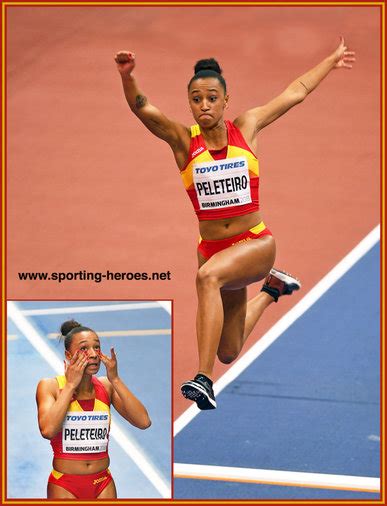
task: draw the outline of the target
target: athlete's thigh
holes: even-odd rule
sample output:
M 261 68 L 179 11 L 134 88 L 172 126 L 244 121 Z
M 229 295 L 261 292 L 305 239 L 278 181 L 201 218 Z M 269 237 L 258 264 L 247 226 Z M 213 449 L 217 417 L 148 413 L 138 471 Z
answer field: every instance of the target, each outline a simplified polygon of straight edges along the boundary
M 202 267 L 206 272 L 215 276 L 219 279 L 221 286 L 235 289 L 244 287 L 253 282 L 263 279 L 269 272 L 274 263 L 275 255 L 275 242 L 272 236 L 267 235 L 259 239 L 249 241 L 232 246 L 221 251 L 212 256 Z
M 221 294 L 224 313 L 224 319 L 220 343 L 219 344 L 219 350 L 228 351 L 235 348 L 239 351 L 243 341 L 247 304 L 247 288 L 242 288 L 237 290 L 221 290 Z
M 73 499 L 77 497 L 63 487 L 62 487 L 49 482 L 47 486 L 47 498 L 50 499 Z
M 98 497 L 98 499 L 104 499 L 117 498 L 117 494 L 115 484 L 113 479 L 100 494 Z

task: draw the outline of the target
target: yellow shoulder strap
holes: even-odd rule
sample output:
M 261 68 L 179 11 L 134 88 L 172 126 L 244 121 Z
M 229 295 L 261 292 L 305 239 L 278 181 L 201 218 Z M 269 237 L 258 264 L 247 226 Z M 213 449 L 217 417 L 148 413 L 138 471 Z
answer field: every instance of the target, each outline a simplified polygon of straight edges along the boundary
M 57 376 L 56 379 L 58 383 L 60 391 L 65 386 L 66 382 L 66 378 L 63 374 L 63 376 Z
M 198 124 L 191 126 L 191 136 L 192 138 L 197 136 L 200 135 L 200 128 Z

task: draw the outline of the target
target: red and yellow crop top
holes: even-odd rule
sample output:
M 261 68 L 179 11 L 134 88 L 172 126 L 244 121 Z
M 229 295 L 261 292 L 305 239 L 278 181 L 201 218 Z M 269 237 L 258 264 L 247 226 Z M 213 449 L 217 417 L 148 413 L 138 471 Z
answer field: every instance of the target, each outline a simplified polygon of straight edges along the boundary
M 95 399 L 85 400 L 80 400 L 72 399 L 63 424 L 61 431 L 53 437 L 50 441 L 54 454 L 55 458 L 75 460 L 96 460 L 108 457 L 108 442 L 110 426 L 110 401 L 109 396 L 102 382 L 92 375 L 92 381 L 95 392 Z M 61 391 L 66 383 L 66 376 L 56 376 Z
M 195 125 L 191 127 L 191 141 L 187 164 L 181 172 L 183 183 L 193 205 L 199 220 L 212 220 L 244 215 L 259 210 L 259 164 L 256 157 L 247 144 L 240 130 L 231 122 L 227 120 L 226 123 L 228 138 L 227 153 L 221 159 L 215 158 L 207 148 L 199 126 Z

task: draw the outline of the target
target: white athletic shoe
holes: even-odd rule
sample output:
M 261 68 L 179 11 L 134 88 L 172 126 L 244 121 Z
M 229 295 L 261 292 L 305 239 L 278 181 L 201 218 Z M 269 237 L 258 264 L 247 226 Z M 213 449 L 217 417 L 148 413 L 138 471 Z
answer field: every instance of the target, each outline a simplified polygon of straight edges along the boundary
M 263 286 L 261 290 L 267 293 L 273 297 L 276 303 L 279 297 L 283 295 L 291 295 L 295 290 L 299 290 L 301 287 L 301 283 L 299 279 L 295 277 L 284 271 L 279 270 L 272 268 L 269 274 L 266 278 Z

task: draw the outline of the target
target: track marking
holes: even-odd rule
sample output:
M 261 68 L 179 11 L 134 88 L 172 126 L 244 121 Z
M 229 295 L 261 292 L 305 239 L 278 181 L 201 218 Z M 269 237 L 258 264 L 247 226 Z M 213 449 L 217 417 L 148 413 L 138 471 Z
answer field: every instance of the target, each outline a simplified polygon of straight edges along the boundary
M 101 337 L 121 337 L 142 336 L 165 335 L 171 335 L 171 329 L 148 329 L 146 330 L 140 330 L 106 331 L 96 331 L 97 335 Z M 58 339 L 60 333 L 49 333 L 46 337 L 51 340 Z M 12 341 L 19 339 L 19 336 L 16 334 L 7 334 L 7 340 Z
M 166 335 L 171 335 L 171 329 L 146 329 L 144 330 L 128 330 L 106 331 L 96 331 L 96 334 L 100 337 L 120 337 L 143 336 Z M 58 333 L 49 333 L 46 338 L 53 339 L 57 339 L 59 335 Z
M 110 304 L 95 306 L 82 306 L 49 308 L 43 309 L 19 310 L 20 313 L 26 316 L 37 315 L 43 316 L 44 315 L 53 315 L 75 313 L 90 313 L 99 312 L 122 311 L 144 309 L 160 309 L 160 305 L 159 302 L 141 302 L 139 303 Z
M 172 301 L 167 300 L 165 301 L 158 301 L 158 303 L 167 313 L 171 315 L 172 307 Z
M 380 479 L 371 477 L 311 473 L 245 468 L 200 465 L 174 463 L 174 478 L 181 478 L 227 481 L 277 485 L 284 486 L 322 488 L 380 493 Z
M 224 375 L 219 378 L 214 385 L 214 394 L 218 394 L 235 379 L 255 360 L 323 295 L 357 262 L 380 240 L 380 225 L 378 225 L 349 253 L 329 272 L 286 314 L 239 359 L 235 363 Z M 194 403 L 184 412 L 178 417 L 174 423 L 174 435 L 176 436 L 200 411 Z
M 139 468 L 145 476 L 153 485 L 163 498 L 171 498 L 171 488 L 164 478 L 162 474 L 153 464 L 143 451 L 131 437 L 124 433 L 117 423 L 113 421 L 111 423 L 111 434 L 125 452 Z M 58 374 L 63 374 L 63 361 L 50 348 L 36 329 L 19 309 L 15 302 L 9 301 L 7 305 L 7 312 L 8 316 L 18 328 L 21 332 L 42 357 L 54 370 Z

